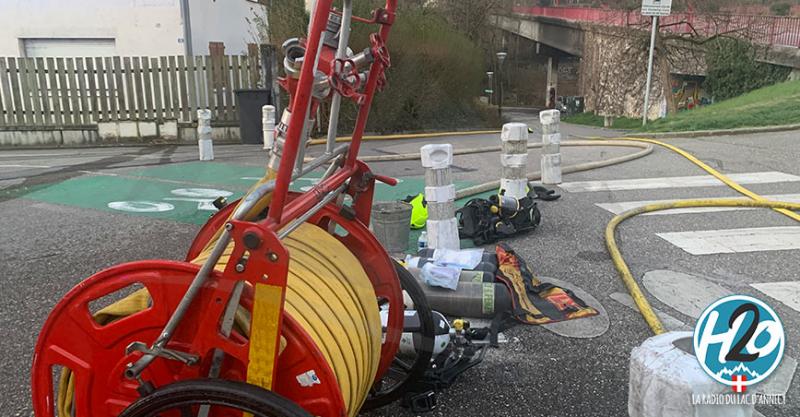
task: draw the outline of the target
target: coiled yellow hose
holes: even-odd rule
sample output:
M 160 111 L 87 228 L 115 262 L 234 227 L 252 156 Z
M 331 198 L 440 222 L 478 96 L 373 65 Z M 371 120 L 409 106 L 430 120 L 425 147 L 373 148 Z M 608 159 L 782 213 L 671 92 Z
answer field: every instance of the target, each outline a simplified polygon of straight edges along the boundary
M 382 327 L 376 297 L 370 281 L 359 261 L 343 244 L 321 228 L 305 223 L 283 240 L 289 251 L 290 257 L 285 309 L 303 328 L 312 338 L 328 362 L 337 378 L 349 415 L 355 416 L 366 398 L 376 375 L 380 359 Z M 224 270 L 234 247 L 230 244 L 217 265 L 217 270 Z M 192 262 L 200 265 L 207 259 L 208 253 L 204 252 Z
M 337 378 L 349 415 L 354 416 L 358 413 L 374 381 L 380 360 L 382 330 L 378 306 L 373 287 L 359 261 L 346 247 L 327 232 L 315 226 L 304 224 L 283 240 L 289 251 L 290 258 L 285 309 L 309 334 L 325 357 Z M 221 228 L 192 263 L 201 265 L 207 260 L 221 233 Z M 251 220 L 268 207 L 272 194 L 264 197 L 245 217 Z M 226 266 L 234 247 L 230 243 L 215 268 L 222 271 Z M 275 178 L 275 172 L 269 169 L 265 176 L 252 187 L 250 191 Z
M 380 362 L 382 329 L 378 305 L 371 282 L 359 261 L 344 245 L 326 231 L 314 225 L 304 224 L 283 240 L 289 251 L 290 256 L 285 303 L 285 311 L 295 319 L 310 336 L 327 361 L 336 377 L 349 417 L 356 417 L 374 381 Z M 143 289 L 97 312 L 94 318 L 105 321 L 115 320 L 144 310 L 149 304 L 149 293 Z M 59 382 L 58 399 L 59 416 L 71 417 L 74 398 L 74 376 L 66 367 Z M 221 271 L 225 269 L 234 247 L 231 242 L 214 268 Z M 211 239 L 207 249 L 191 262 L 200 265 L 207 260 L 218 235 Z M 243 327 L 250 327 L 249 316 L 239 314 L 236 318 L 246 317 L 246 323 L 236 323 Z M 257 213 L 267 206 L 268 198 L 259 205 L 263 208 L 252 211 Z

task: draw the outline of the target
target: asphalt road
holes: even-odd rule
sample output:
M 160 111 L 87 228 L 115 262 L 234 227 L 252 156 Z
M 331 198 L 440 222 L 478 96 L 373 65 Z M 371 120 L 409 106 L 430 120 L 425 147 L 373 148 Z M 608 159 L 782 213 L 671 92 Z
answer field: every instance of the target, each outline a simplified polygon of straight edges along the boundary
M 241 194 L 247 187 L 248 181 L 220 180 L 222 171 L 206 172 L 197 167 L 195 147 L 0 150 L 0 228 L 4 235 L 0 245 L 0 287 L 5 297 L 0 309 L 0 393 L 0 416 L 30 416 L 29 371 L 32 351 L 41 325 L 58 299 L 82 279 L 113 264 L 142 259 L 182 259 L 204 216 L 193 204 L 187 206 L 168 198 L 175 188 L 215 188 Z M 560 201 L 541 204 L 544 225 L 534 233 L 507 241 L 525 258 L 536 274 L 564 280 L 594 296 L 607 312 L 611 326 L 602 336 L 591 338 L 564 337 L 542 327 L 518 326 L 505 332 L 510 342 L 489 353 L 484 363 L 467 374 L 440 398 L 440 408 L 431 416 L 627 416 L 628 366 L 631 350 L 652 335 L 638 313 L 614 299 L 625 291 L 607 254 L 602 232 L 613 215 L 595 204 L 634 201 L 736 196 L 735 192 L 723 186 L 669 188 L 564 193 Z M 786 356 L 800 358 L 800 311 L 757 290 L 751 284 L 800 280 L 798 250 L 764 251 L 730 254 L 691 255 L 655 233 L 796 226 L 796 222 L 771 211 L 735 211 L 638 217 L 623 225 L 618 240 L 636 278 L 654 270 L 666 270 L 689 274 L 734 293 L 750 294 L 771 303 L 783 321 L 787 337 Z M 726 174 L 775 171 L 800 176 L 798 132 L 761 135 L 670 140 Z M 565 182 L 692 176 L 705 174 L 683 158 L 659 148 L 651 156 L 626 164 L 565 176 Z M 148 195 L 147 201 L 169 201 L 181 215 L 166 213 L 146 216 L 107 209 L 103 195 L 92 194 L 85 185 L 107 180 L 109 198 L 118 199 L 114 186 L 126 193 L 124 200 L 138 200 L 137 195 Z M 426 142 L 452 142 L 457 148 L 499 144 L 498 136 L 486 135 L 400 142 L 370 142 L 365 145 L 364 156 L 413 152 Z M 217 159 L 235 180 L 260 171 L 265 157 L 253 146 L 220 146 L 216 148 Z M 454 171 L 457 182 L 477 183 L 498 178 L 500 170 L 497 154 L 456 157 Z M 565 165 L 617 156 L 634 150 L 602 147 L 564 150 Z M 786 405 L 758 408 L 767 417 L 794 417 L 800 414 L 800 384 L 795 377 L 787 392 Z M 417 162 L 369 164 L 375 172 L 407 179 L 410 185 L 424 173 Z M 761 195 L 800 194 L 800 181 L 747 185 Z M 696 318 L 647 293 L 655 308 L 692 327 Z M 614 136 L 615 132 L 564 126 L 566 134 Z M 370 413 L 374 416 L 411 415 L 397 406 Z M 518 120 L 533 121 L 531 115 L 515 114 Z M 184 175 L 174 174 L 183 167 L 193 167 Z M 696 296 L 688 289 L 676 298 Z

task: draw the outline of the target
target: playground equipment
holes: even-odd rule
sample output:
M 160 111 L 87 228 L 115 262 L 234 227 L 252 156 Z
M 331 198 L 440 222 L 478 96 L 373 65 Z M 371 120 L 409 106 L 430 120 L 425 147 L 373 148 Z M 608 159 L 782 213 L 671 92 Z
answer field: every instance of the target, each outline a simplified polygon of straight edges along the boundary
M 396 180 L 375 174 L 357 157 L 374 94 L 387 84 L 384 71 L 392 65 L 386 43 L 395 15 L 397 0 L 389 0 L 368 19 L 352 16 L 352 0 L 344 0 L 341 11 L 332 9 L 333 0 L 317 0 L 306 39 L 293 39 L 284 43 L 286 78 L 280 83 L 292 98 L 275 131 L 267 173 L 242 200 L 224 207 L 201 229 L 184 261 L 143 261 L 116 266 L 92 276 L 72 289 L 51 312 L 40 334 L 33 361 L 32 392 L 36 417 L 275 416 L 355 416 L 362 407 L 376 407 L 397 399 L 409 382 L 422 375 L 430 362 L 434 333 L 432 315 L 414 278 L 393 261 L 368 229 L 375 181 L 396 185 Z M 423 346 L 409 362 L 396 359 L 404 318 L 403 289 L 410 295 L 422 323 Z M 332 99 L 326 153 L 310 162 L 303 163 L 314 114 L 322 101 Z M 360 107 L 351 143 L 335 145 L 341 99 L 351 99 Z M 379 26 L 367 49 L 355 54 L 348 49 L 351 21 Z M 303 194 L 288 191 L 291 181 L 326 165 L 327 170 L 318 184 Z

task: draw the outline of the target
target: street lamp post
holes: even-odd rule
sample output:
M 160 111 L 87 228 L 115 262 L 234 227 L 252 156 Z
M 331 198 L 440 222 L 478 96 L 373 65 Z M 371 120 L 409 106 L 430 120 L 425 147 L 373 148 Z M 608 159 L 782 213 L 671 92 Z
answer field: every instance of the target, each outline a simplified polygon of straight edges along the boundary
M 502 120 L 503 91 L 503 65 L 508 55 L 506 52 L 499 52 L 496 54 L 498 61 L 498 113 L 501 120 Z
M 486 92 L 489 94 L 489 105 L 491 105 L 494 99 L 494 72 L 490 71 L 486 72 L 486 73 L 488 77 L 488 88 Z

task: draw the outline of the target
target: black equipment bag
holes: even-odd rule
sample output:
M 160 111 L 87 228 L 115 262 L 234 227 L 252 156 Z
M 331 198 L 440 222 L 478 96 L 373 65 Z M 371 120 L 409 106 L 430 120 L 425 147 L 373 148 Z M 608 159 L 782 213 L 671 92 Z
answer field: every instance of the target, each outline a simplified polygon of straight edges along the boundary
M 501 239 L 529 232 L 535 229 L 541 223 L 541 215 L 534 197 L 529 195 L 519 200 L 501 195 L 493 195 L 488 199 L 473 199 L 467 202 L 464 207 L 456 211 L 459 228 L 459 235 L 461 239 L 470 238 L 477 245 L 481 245 L 495 242 Z

